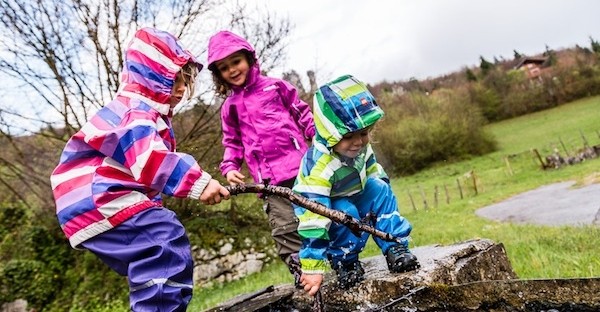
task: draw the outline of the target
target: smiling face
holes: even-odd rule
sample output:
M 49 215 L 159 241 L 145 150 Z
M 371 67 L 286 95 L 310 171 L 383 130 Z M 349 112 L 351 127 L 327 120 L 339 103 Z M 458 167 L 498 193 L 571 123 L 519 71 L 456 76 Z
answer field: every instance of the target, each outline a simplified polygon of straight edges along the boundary
M 238 51 L 223 59 L 215 62 L 215 67 L 218 71 L 221 76 L 228 84 L 239 87 L 245 85 L 250 66 L 246 54 L 242 51 Z
M 353 158 L 357 157 L 363 148 L 369 143 L 371 127 L 345 134 L 342 138 L 337 144 L 333 146 L 333 150 L 337 153 L 341 155 L 349 158 Z

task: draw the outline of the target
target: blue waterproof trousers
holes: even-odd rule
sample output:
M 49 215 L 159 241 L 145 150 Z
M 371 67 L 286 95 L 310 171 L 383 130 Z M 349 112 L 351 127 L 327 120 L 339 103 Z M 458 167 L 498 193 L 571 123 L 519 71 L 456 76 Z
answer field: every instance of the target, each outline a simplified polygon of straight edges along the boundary
M 402 238 L 404 243 L 408 245 L 408 237 L 412 229 L 411 225 L 405 218 L 400 215 L 395 195 L 393 193 L 390 185 L 381 179 L 377 178 L 368 178 L 365 187 L 362 192 L 349 197 L 337 198 L 332 198 L 332 208 L 343 212 L 350 215 L 355 218 L 362 219 L 369 213 L 376 217 L 374 227 L 395 237 Z M 345 225 L 334 222 L 330 225 L 329 234 L 331 239 L 328 250 L 328 256 L 334 267 L 341 263 L 348 263 L 358 261 L 359 254 L 364 248 L 370 234 L 366 233 L 357 236 Z M 390 247 L 399 243 L 387 241 L 374 236 L 374 240 L 381 250 L 384 255 Z
M 121 275 L 128 277 L 130 292 L 130 306 L 132 311 L 185 311 L 192 297 L 193 283 L 193 264 L 190 245 L 185 229 L 173 212 L 165 208 L 152 208 L 141 212 L 114 228 L 98 235 L 82 243 L 84 247 L 95 254 L 110 267 Z

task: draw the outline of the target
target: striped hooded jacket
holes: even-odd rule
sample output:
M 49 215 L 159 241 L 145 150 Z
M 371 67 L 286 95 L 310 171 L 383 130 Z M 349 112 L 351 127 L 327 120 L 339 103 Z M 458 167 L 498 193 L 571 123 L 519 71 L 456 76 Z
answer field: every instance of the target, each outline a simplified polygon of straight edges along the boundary
M 330 208 L 332 199 L 351 196 L 362 191 L 368 177 L 377 177 L 388 180 L 387 176 L 380 164 L 376 160 L 372 147 L 369 143 L 355 159 L 348 159 L 334 152 L 333 148 L 345 134 L 366 128 L 374 124 L 383 116 L 383 112 L 364 83 L 347 74 L 319 88 L 315 94 L 313 112 L 316 130 L 312 146 L 303 157 L 300 170 L 293 190 L 303 196 L 316 201 Z M 326 251 L 329 239 L 328 230 L 331 223 L 329 219 L 298 206 L 294 207 L 299 220 L 298 231 L 303 241 L 303 246 L 300 252 L 300 260 L 304 273 L 321 273 L 328 270 Z
M 176 143 L 171 124 L 172 111 L 169 103 L 176 74 L 187 62 L 194 62 L 201 69 L 202 65 L 169 33 L 150 28 L 144 28 L 137 31 L 126 52 L 121 87 L 114 100 L 98 111 L 67 143 L 61 155 L 59 163 L 51 175 L 51 183 L 60 226 L 73 247 L 90 238 L 113 228 L 142 210 L 162 205 L 161 193 L 176 197 L 198 198 L 212 177 L 202 170 L 192 156 L 175 151 Z

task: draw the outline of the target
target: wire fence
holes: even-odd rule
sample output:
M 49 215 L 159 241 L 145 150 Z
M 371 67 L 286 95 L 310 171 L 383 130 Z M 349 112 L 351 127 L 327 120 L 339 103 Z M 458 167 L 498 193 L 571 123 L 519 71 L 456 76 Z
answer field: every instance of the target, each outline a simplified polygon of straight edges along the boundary
M 580 137 L 571 137 L 566 139 L 558 137 L 546 144 L 541 145 L 539 151 L 536 147 L 530 150 L 504 156 L 500 161 L 503 163 L 499 166 L 506 176 L 513 176 L 536 170 L 547 170 L 556 169 L 566 165 L 573 165 L 589 159 L 594 159 L 600 157 L 600 145 L 591 145 L 585 135 L 580 130 Z M 474 170 L 470 170 L 455 178 L 450 178 L 445 182 L 431 186 L 424 187 L 420 185 L 405 189 L 396 195 L 401 206 L 415 211 L 436 209 L 444 205 L 448 205 L 456 201 L 476 196 L 485 191 L 480 175 Z M 600 139 L 600 131 L 595 133 Z

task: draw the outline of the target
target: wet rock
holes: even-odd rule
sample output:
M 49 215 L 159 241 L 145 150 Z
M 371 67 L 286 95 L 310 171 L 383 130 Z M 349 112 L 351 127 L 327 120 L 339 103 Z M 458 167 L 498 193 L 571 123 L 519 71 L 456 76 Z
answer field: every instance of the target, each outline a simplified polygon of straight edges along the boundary
M 365 311 L 383 306 L 418 289 L 422 290 L 439 285 L 449 286 L 488 280 L 512 280 L 517 278 L 510 264 L 503 245 L 487 239 L 477 239 L 446 246 L 436 245 L 413 248 L 412 252 L 417 256 L 421 264 L 421 268 L 415 271 L 404 273 L 389 273 L 384 256 L 379 256 L 361 259 L 365 272 L 365 281 L 348 290 L 338 289 L 335 275 L 331 272 L 326 274 L 324 286 L 321 288 L 323 301 L 326 311 Z M 313 311 L 313 298 L 309 296 L 302 290 L 297 290 L 292 287 L 275 287 L 272 291 L 248 298 L 235 298 L 210 311 Z

